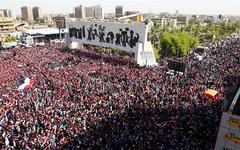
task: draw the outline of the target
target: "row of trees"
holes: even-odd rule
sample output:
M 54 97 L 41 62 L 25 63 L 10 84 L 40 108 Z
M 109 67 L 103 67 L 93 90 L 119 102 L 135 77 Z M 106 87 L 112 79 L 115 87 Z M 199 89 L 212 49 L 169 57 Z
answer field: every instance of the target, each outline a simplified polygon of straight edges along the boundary
M 165 27 L 159 26 L 161 25 L 154 21 L 154 25 L 153 25 L 149 34 L 149 39 L 152 43 L 154 48 L 159 53 L 155 54 L 156 58 L 158 58 L 157 54 L 160 54 L 162 57 L 169 56 L 181 56 L 185 55 L 188 51 L 193 49 L 200 44 L 205 45 L 209 42 L 216 39 L 220 39 L 226 36 L 239 30 L 240 28 L 240 24 L 239 22 L 233 23 L 210 23 L 206 25 L 200 25 L 200 23 L 197 23 L 191 22 L 186 26 L 184 26 L 180 28 L 173 27 L 172 25 L 164 26 Z
M 39 23 L 37 24 L 41 23 L 44 23 L 45 22 L 45 18 L 36 18 L 38 19 L 34 20 L 34 23 Z M 24 17 L 18 16 L 17 15 L 16 20 L 20 21 L 24 21 L 23 18 Z
M 11 36 L 7 36 L 5 39 L 5 42 L 16 42 L 16 37 Z
M 186 31 L 190 33 L 198 38 L 199 38 L 200 43 L 204 44 L 212 40 L 219 39 L 220 39 L 233 33 L 239 30 L 240 28 L 240 22 L 232 23 L 209 23 L 206 25 L 200 25 L 199 23 L 195 23 L 191 22 L 188 26 L 182 28 L 181 30 L 182 30 Z

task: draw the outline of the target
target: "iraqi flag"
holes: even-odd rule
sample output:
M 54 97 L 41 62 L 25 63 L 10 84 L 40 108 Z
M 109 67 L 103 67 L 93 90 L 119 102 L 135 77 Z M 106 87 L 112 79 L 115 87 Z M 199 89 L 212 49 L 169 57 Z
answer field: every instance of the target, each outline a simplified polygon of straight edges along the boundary
M 30 79 L 27 77 L 26 79 L 25 77 L 24 83 L 19 86 L 18 90 L 21 90 L 26 89 L 32 87 L 33 83 L 34 85 L 34 80 Z
M 14 103 L 14 101 L 9 101 L 7 104 L 7 106 L 11 107 Z

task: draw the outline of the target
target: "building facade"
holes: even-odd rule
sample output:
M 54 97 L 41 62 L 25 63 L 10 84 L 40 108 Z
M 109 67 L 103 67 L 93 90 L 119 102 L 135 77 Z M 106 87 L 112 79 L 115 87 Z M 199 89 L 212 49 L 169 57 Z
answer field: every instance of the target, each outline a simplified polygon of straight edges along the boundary
M 5 9 L 4 12 L 4 17 L 7 17 L 12 18 L 13 17 L 12 12 L 10 9 Z
M 68 14 L 69 18 L 74 18 L 74 13 L 70 13 Z
M 41 8 L 38 7 L 34 7 L 32 10 L 33 13 L 33 17 L 34 21 L 35 21 L 40 18 L 43 18 L 42 12 Z
M 21 6 L 21 11 L 23 20 L 26 21 L 33 21 L 33 16 L 31 7 L 23 6 L 22 8 Z
M 125 13 L 126 17 L 127 15 L 131 15 L 141 13 L 138 11 L 126 11 Z
M 177 19 L 172 18 L 168 17 L 160 17 L 162 18 L 157 18 L 153 19 L 153 20 L 158 22 L 162 27 L 166 26 L 171 25 L 175 27 L 177 26 Z
M 85 17 L 88 18 L 93 18 L 94 16 L 94 8 L 92 7 L 85 7 Z
M 0 18 L 0 34 L 5 35 L 3 34 L 8 34 L 16 31 L 15 30 L 14 22 L 13 18 Z
M 103 9 L 100 5 L 96 5 L 96 6 L 89 7 L 85 7 L 85 17 L 88 18 L 103 19 L 104 19 L 104 13 Z
M 0 18 L 4 18 L 4 11 L 2 10 L 0 10 Z
M 94 17 L 98 19 L 104 19 L 104 13 L 103 8 L 99 5 L 93 7 L 94 9 Z
M 7 18 L 11 18 L 12 17 L 12 13 L 10 9 L 0 9 L 0 18 L 6 17 Z
M 178 16 L 177 18 L 176 16 L 177 22 L 178 27 L 179 26 L 183 26 L 188 25 L 189 21 L 187 16 Z
M 74 15 L 75 13 L 75 18 L 81 18 L 79 19 L 85 18 L 85 8 L 81 5 L 77 7 L 75 7 Z
M 124 16 L 125 12 L 124 11 L 124 7 L 122 6 L 116 6 L 115 9 L 115 14 L 117 18 L 120 17 Z

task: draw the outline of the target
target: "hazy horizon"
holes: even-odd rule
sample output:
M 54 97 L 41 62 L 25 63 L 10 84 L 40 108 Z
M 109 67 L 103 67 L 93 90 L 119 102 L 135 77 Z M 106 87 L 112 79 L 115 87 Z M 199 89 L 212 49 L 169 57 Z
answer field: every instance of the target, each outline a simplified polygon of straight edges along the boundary
M 123 5 L 127 11 L 128 10 L 139 11 L 142 13 L 156 13 L 167 12 L 173 14 L 177 9 L 180 14 L 197 14 L 216 15 L 220 14 L 225 15 L 240 16 L 240 0 L 204 0 L 200 1 L 192 0 L 170 0 L 166 1 L 160 0 L 148 0 L 146 5 L 146 1 L 142 0 L 103 0 L 99 1 L 95 0 L 70 0 L 72 1 L 66 0 L 10 0 L 4 1 L 6 0 L 0 0 L 1 4 L 0 9 L 11 9 L 13 13 L 17 16 L 17 15 L 21 15 L 21 11 L 20 7 L 25 6 L 33 7 L 36 6 L 41 7 L 43 14 L 50 14 L 63 13 L 61 14 L 73 13 L 73 9 L 77 6 L 82 5 L 86 7 L 97 5 L 101 5 L 103 8 L 105 13 L 115 13 L 115 6 L 119 5 Z

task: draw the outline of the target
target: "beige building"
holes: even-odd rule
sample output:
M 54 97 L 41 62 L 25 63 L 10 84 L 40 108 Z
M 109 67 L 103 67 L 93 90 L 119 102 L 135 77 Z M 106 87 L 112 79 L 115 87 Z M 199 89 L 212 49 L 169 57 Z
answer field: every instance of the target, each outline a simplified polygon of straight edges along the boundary
M 26 21 L 33 21 L 32 7 L 31 9 L 31 7 L 23 6 L 22 8 L 21 6 L 21 11 L 23 20 Z
M 85 18 L 93 18 L 100 19 L 104 19 L 104 13 L 103 8 L 99 5 L 95 5 L 97 6 L 87 7 L 84 8 L 85 12 Z
M 14 21 L 13 18 L 0 18 L 0 34 L 7 34 L 11 33 L 15 31 Z
M 0 18 L 4 18 L 4 11 L 2 10 L 0 10 Z
M 162 27 L 170 25 L 173 25 L 175 28 L 177 25 L 177 19 L 169 17 L 160 17 L 162 18 L 157 18 L 153 19 L 153 20 L 158 22 Z
M 85 18 L 85 8 L 81 5 L 77 7 L 75 7 L 75 13 L 74 11 L 75 15 L 75 18 Z
M 7 17 L 12 17 L 12 13 L 11 10 L 7 9 L 0 9 L 0 18 Z
M 92 7 L 85 7 L 85 17 L 88 18 L 94 18 L 94 8 Z
M 43 17 L 41 8 L 37 7 L 35 7 L 32 9 L 33 17 L 34 21 L 35 21 L 40 18 L 44 18 Z
M 94 17 L 98 19 L 104 19 L 104 12 L 103 8 L 99 5 L 95 6 L 93 6 L 94 10 Z

